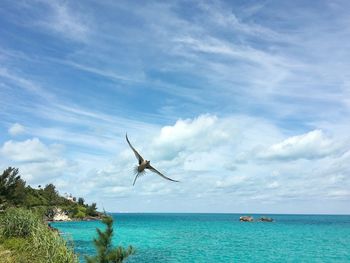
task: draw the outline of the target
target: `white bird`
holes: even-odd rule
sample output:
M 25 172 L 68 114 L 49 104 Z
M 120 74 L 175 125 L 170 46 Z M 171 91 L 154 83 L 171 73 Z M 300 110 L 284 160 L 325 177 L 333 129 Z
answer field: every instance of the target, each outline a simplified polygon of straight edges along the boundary
M 150 161 L 146 160 L 143 159 L 143 158 L 130 143 L 126 133 L 126 140 L 130 147 L 133 151 L 135 155 L 138 160 L 138 164 L 135 168 L 136 176 L 134 180 L 133 185 L 134 185 L 138 177 L 144 174 L 145 170 L 146 169 L 147 169 L 159 175 L 165 179 L 175 182 L 180 182 L 167 177 L 150 165 Z

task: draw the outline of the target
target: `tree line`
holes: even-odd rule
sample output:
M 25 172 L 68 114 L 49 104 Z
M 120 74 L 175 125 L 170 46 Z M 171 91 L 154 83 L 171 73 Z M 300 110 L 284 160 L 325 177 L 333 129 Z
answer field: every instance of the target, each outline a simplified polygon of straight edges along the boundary
M 9 207 L 21 207 L 35 210 L 42 213 L 50 219 L 54 214 L 54 208 L 59 207 L 68 215 L 72 218 L 82 219 L 88 216 L 94 217 L 99 215 L 96 203 L 86 204 L 84 198 L 80 197 L 78 198 L 77 202 L 68 199 L 60 195 L 53 184 L 48 184 L 44 187 L 39 186 L 38 189 L 32 187 L 25 182 L 21 177 L 17 168 L 7 167 L 0 176 L 0 209 L 3 210 Z

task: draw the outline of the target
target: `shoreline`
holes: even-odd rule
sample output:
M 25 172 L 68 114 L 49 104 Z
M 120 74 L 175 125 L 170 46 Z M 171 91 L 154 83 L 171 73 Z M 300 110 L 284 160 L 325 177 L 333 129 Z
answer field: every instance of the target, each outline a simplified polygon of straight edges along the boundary
M 94 217 L 90 216 L 89 217 L 81 218 L 83 219 L 76 218 L 60 219 L 59 220 L 51 219 L 45 220 L 46 223 L 63 222 L 73 222 L 90 221 L 95 221 L 102 220 L 103 216 L 98 216 Z

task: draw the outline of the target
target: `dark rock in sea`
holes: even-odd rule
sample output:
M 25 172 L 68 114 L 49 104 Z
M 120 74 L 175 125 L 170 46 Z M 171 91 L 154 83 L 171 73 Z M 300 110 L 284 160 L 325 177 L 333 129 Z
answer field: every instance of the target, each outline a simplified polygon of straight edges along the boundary
M 255 219 L 251 216 L 241 216 L 240 219 L 240 221 L 245 222 L 253 222 L 254 220 Z
M 272 218 L 266 217 L 262 217 L 258 220 L 261 222 L 273 222 L 274 220 Z

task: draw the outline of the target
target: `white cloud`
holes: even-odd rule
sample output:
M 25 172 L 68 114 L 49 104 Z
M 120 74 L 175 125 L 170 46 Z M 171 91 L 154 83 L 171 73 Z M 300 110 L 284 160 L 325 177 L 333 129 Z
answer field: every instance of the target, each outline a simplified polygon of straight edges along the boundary
M 222 118 L 207 114 L 193 119 L 179 120 L 172 126 L 166 126 L 151 135 L 152 143 L 147 143 L 150 139 L 146 137 L 141 141 L 129 134 L 130 141 L 143 157 L 151 160 L 152 165 L 170 177 L 181 181 L 181 184 L 171 184 L 154 174 L 150 173 L 141 178 L 136 187 L 140 187 L 138 194 L 147 194 L 151 192 L 158 195 L 163 193 L 168 195 L 182 192 L 195 195 L 202 192 L 207 193 L 213 192 L 215 188 L 229 188 L 245 183 L 249 185 L 251 179 L 248 175 L 256 173 L 249 164 L 242 168 L 242 161 L 237 157 L 240 153 L 248 150 L 259 142 L 261 137 L 267 136 L 266 142 L 271 141 L 271 135 L 279 136 L 274 127 L 264 121 L 242 116 Z M 109 167 L 98 172 L 99 176 L 94 179 L 96 186 L 100 185 L 107 190 L 102 184 L 106 182 L 122 186 L 130 184 L 133 178 L 132 169 L 137 162 L 125 142 L 124 146 L 125 150 L 121 152 L 118 157 Z M 244 159 L 250 159 L 250 155 L 246 155 Z M 127 193 L 131 190 L 123 188 Z
M 228 131 L 224 128 L 228 123 L 221 121 L 219 122 L 217 117 L 212 115 L 202 115 L 194 119 L 179 120 L 172 126 L 166 126 L 162 128 L 159 135 L 154 140 L 156 156 L 162 156 L 162 158 L 173 158 L 183 152 L 204 152 L 209 151 L 214 147 L 218 147 L 230 139 Z
M 54 183 L 57 179 L 60 181 L 64 180 L 65 182 L 69 184 L 67 188 L 72 188 L 72 183 L 77 180 L 73 174 L 79 171 L 75 162 L 66 159 L 62 157 L 58 157 L 51 160 L 40 162 L 36 162 L 16 163 L 16 165 L 20 170 L 24 178 L 29 184 L 33 185 L 40 184 L 44 185 L 48 183 Z
M 281 185 L 276 181 L 274 181 L 270 183 L 267 185 L 267 187 L 272 189 L 277 188 Z
M 336 152 L 340 149 L 338 144 L 334 141 L 329 138 L 320 130 L 315 130 L 301 135 L 295 136 L 288 138 L 280 143 L 274 144 L 266 149 L 262 149 L 258 154 L 258 157 L 265 159 L 295 160 L 296 159 L 309 159 L 322 158 L 330 155 Z
M 330 191 L 327 195 L 332 198 L 347 200 L 350 198 L 350 191 L 348 190 L 334 190 Z
M 244 182 L 247 178 L 246 176 L 231 176 L 224 179 L 225 180 L 220 180 L 216 181 L 216 187 L 221 188 L 225 188 L 239 185 Z
M 246 203 L 253 200 L 261 202 L 276 203 L 292 200 L 309 200 L 313 198 L 339 200 L 347 199 L 346 188 L 350 186 L 350 180 L 347 175 L 349 170 L 349 152 L 336 154 L 332 146 L 340 142 L 317 129 L 305 134 L 287 138 L 276 127 L 265 120 L 243 116 L 219 117 L 207 114 L 196 118 L 176 121 L 173 125 L 166 126 L 145 134 L 138 132 L 142 127 L 135 127 L 130 133 L 129 138 L 136 149 L 158 169 L 168 176 L 182 182 L 178 183 L 169 182 L 150 172 L 139 179 L 133 188 L 132 183 L 134 176 L 132 169 L 136 164 L 136 160 L 123 135 L 116 147 L 116 156 L 112 159 L 92 154 L 74 155 L 74 162 L 64 157 L 62 146 L 55 144 L 47 145 L 37 138 L 20 141 L 6 141 L 0 151 L 2 156 L 19 167 L 24 177 L 29 183 L 40 184 L 51 182 L 58 183 L 62 192 L 67 191 L 94 201 L 102 202 L 106 209 L 115 211 L 115 198 L 143 200 L 146 195 L 153 200 L 147 206 L 153 206 L 157 210 L 158 199 L 173 199 L 177 203 L 181 199 L 201 197 L 202 201 L 209 199 L 213 202 L 222 202 L 222 198 L 236 200 L 237 203 Z M 118 210 L 142 210 L 141 205 L 147 205 L 142 202 L 131 206 L 119 203 Z M 266 149 L 263 163 L 251 152 L 258 147 Z
M 18 123 L 13 124 L 10 128 L 9 127 L 8 133 L 13 136 L 20 135 L 18 134 L 23 134 L 25 131 L 25 127 Z
M 42 162 L 50 160 L 56 157 L 62 146 L 57 144 L 55 144 L 48 146 L 44 144 L 37 138 L 32 138 L 34 139 L 30 139 L 23 141 L 12 141 L 12 140 L 5 142 L 3 146 L 0 149 L 1 154 L 7 158 L 13 161 L 26 162 Z
M 1 162 L 1 166 L 5 167 L 8 166 L 14 166 L 19 168 L 24 179 L 30 184 L 44 184 L 52 182 L 56 178 L 76 172 L 76 163 L 63 157 L 63 145 L 55 144 L 46 145 L 37 138 L 33 138 L 22 141 L 14 141 L 12 140 L 6 141 L 0 149 Z

